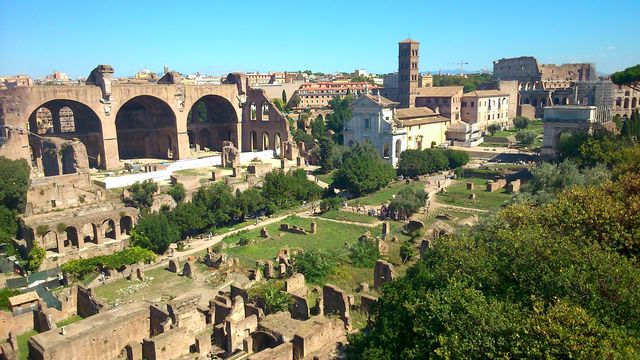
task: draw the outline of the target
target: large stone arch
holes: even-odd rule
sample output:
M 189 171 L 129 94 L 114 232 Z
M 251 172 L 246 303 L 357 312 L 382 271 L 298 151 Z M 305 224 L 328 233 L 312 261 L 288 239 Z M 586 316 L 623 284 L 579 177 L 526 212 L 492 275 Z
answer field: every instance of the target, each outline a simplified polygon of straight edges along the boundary
M 133 220 L 131 216 L 129 215 L 125 215 L 120 218 L 120 229 L 121 235 L 130 235 L 133 228 Z
M 59 249 L 58 242 L 58 234 L 54 231 L 53 230 L 46 232 L 41 238 L 40 247 L 41 247 L 45 250 L 59 252 L 63 249 Z
M 187 129 L 194 134 L 194 147 L 197 143 L 201 148 L 206 147 L 215 151 L 221 151 L 223 141 L 230 141 L 237 147 L 238 143 L 237 125 L 239 120 L 236 111 L 231 103 L 224 97 L 217 95 L 206 95 L 201 97 L 194 103 L 189 111 L 187 118 Z
M 100 229 L 104 239 L 108 239 L 106 238 L 117 240 L 119 239 L 119 235 L 117 229 L 115 221 L 112 219 L 107 219 L 102 222 Z
M 115 125 L 117 136 L 119 159 L 153 158 L 170 159 L 179 157 L 178 137 L 176 123 L 176 115 L 170 106 L 162 99 L 149 95 L 140 95 L 132 98 L 122 105 L 116 114 Z
M 273 348 L 279 345 L 280 343 L 276 337 L 269 333 L 262 331 L 256 331 L 251 334 L 252 342 L 253 343 L 252 350 L 255 354 L 266 349 Z
M 90 107 L 82 102 L 66 99 L 53 99 L 40 104 L 32 110 L 28 119 L 29 137 L 29 145 L 31 152 L 33 166 L 39 169 L 41 168 L 42 148 L 42 138 L 53 137 L 70 140 L 76 138 L 85 145 L 89 167 L 105 169 L 106 167 L 102 123 L 97 113 Z

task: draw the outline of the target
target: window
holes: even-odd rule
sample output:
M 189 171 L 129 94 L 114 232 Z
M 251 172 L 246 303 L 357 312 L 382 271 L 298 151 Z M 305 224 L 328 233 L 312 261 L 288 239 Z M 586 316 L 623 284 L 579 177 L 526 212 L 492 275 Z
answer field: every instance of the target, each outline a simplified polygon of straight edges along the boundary
M 257 117 L 256 110 L 256 105 L 253 103 L 251 103 L 250 108 L 250 113 L 251 111 L 250 118 L 252 120 L 256 120 L 256 115 Z
M 367 118 L 365 120 L 365 127 L 366 129 L 370 129 L 370 120 L 371 119 Z
M 461 106 L 463 107 L 466 107 L 467 105 L 466 101 L 462 101 L 461 105 L 462 104 Z
M 475 106 L 474 102 L 472 101 L 470 106 L 473 107 Z

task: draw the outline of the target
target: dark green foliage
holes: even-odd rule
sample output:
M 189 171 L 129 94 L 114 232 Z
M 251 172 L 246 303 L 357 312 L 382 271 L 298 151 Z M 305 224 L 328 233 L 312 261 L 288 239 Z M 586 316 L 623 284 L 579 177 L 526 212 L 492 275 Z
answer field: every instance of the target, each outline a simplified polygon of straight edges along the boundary
M 18 231 L 18 224 L 16 220 L 16 216 L 14 212 L 5 207 L 0 205 L 0 243 L 9 243 L 16 235 Z
M 563 191 L 557 199 L 542 206 L 517 204 L 506 207 L 468 232 L 441 238 L 427 249 L 423 260 L 408 269 L 406 275 L 386 285 L 371 318 L 370 330 L 350 337 L 349 357 L 356 359 L 422 359 L 427 354 L 439 358 L 495 358 L 638 358 L 640 346 L 640 270 L 636 264 L 640 249 L 640 173 L 633 171 L 620 174 L 615 183 L 606 182 L 596 187 L 578 187 Z M 638 157 L 627 160 L 638 165 Z M 553 188 L 566 186 L 540 185 Z
M 1 290 L 0 288 L 0 310 L 10 311 L 10 304 L 8 298 L 19 294 L 22 293 L 18 290 L 6 288 L 2 288 Z
M 192 203 L 205 210 L 201 216 L 208 227 L 213 228 L 227 225 L 240 219 L 242 215 L 235 202 L 235 198 L 230 188 L 227 184 L 221 182 L 217 182 L 211 185 L 202 187 L 194 194 Z
M 343 99 L 337 98 L 332 99 L 329 104 L 334 113 L 327 116 L 327 127 L 335 133 L 334 137 L 334 141 L 339 144 L 343 144 L 343 133 L 344 125 L 352 116 L 352 112 L 350 106 L 354 99 L 353 96 L 345 96 Z
M 414 214 L 425 205 L 427 195 L 421 187 L 417 189 L 410 187 L 403 188 L 389 204 L 389 210 L 396 215 L 402 215 L 407 218 Z
M 287 103 L 287 108 L 289 109 L 298 107 L 301 101 L 301 100 L 298 94 L 296 93 L 294 93 Z
M 288 103 L 287 102 L 287 94 L 285 89 L 283 89 L 282 92 L 281 98 L 284 104 Z
M 363 236 L 357 240 L 357 242 L 350 247 L 349 257 L 351 261 L 353 266 L 361 268 L 369 268 L 373 267 L 380 256 L 378 244 L 376 239 Z
M 177 205 L 168 215 L 170 222 L 174 224 L 178 230 L 182 238 L 189 236 L 193 236 L 202 232 L 210 228 L 211 224 L 207 221 L 209 217 L 204 215 L 207 211 L 206 209 L 191 202 L 185 202 Z
M 186 195 L 186 190 L 183 184 L 179 183 L 175 183 L 177 184 L 172 184 L 167 191 L 167 194 L 171 196 L 177 204 L 183 201 Z
M 322 188 L 313 182 L 307 179 L 305 170 L 297 169 L 286 173 L 281 170 L 275 170 L 267 174 L 263 183 L 262 192 L 268 207 L 271 209 L 287 209 L 301 204 L 306 201 L 307 202 L 317 200 L 322 193 Z
M 335 265 L 334 257 L 325 252 L 325 251 L 313 249 L 309 249 L 297 254 L 293 258 L 293 266 L 295 272 L 302 273 L 305 277 L 306 281 L 317 284 L 323 284 L 327 277 L 333 272 Z
M 312 135 L 315 139 L 319 139 L 325 136 L 327 128 L 326 127 L 324 121 L 321 116 L 318 116 L 317 118 L 312 121 L 310 125 L 311 129 L 311 133 Z
M 30 272 L 37 271 L 42 263 L 46 256 L 46 251 L 42 248 L 36 245 L 34 245 L 32 249 L 29 251 L 27 261 L 25 265 L 25 269 Z
M 332 210 L 339 210 L 342 206 L 344 200 L 343 198 L 338 196 L 333 196 L 335 197 L 331 197 L 323 199 L 320 203 L 320 209 L 322 212 L 326 212 Z
M 526 117 L 520 116 L 513 118 L 513 123 L 516 129 L 521 130 L 528 128 L 531 123 L 531 121 Z
M 417 256 L 417 251 L 416 249 L 410 241 L 406 241 L 401 245 L 400 250 L 400 256 L 403 262 L 405 263 L 413 259 Z
M 267 203 L 260 190 L 256 188 L 250 188 L 242 192 L 236 192 L 236 198 L 235 200 L 238 211 L 242 216 L 242 220 L 247 216 L 252 216 L 256 215 L 261 212 L 266 210 L 267 206 Z
M 449 168 L 449 163 L 450 161 L 448 157 L 449 152 L 441 149 L 427 149 L 423 150 L 406 150 L 401 153 L 398 165 L 398 174 L 408 177 L 415 177 L 419 175 L 429 174 L 441 171 Z M 456 164 L 461 161 L 464 161 L 464 155 L 452 155 L 452 162 Z M 468 155 L 466 159 L 468 160 Z
M 273 98 L 273 103 L 279 111 L 283 112 L 287 111 L 285 109 L 286 104 L 282 99 L 278 98 L 274 99 Z
M 501 127 L 499 125 L 495 124 L 492 124 L 487 127 L 487 131 L 492 135 L 493 135 L 497 132 L 501 130 Z
M 145 180 L 143 183 L 137 182 L 126 189 L 130 192 L 130 196 L 124 200 L 127 205 L 137 208 L 141 210 L 148 210 L 152 206 L 153 202 L 153 196 L 158 190 L 158 185 L 154 181 L 150 180 Z
M 465 165 L 469 162 L 470 157 L 466 152 L 458 150 L 448 149 L 444 152 L 447 156 L 450 169 L 455 169 Z
M 270 280 L 251 287 L 248 291 L 248 295 L 250 299 L 259 304 L 264 304 L 265 314 L 271 314 L 282 311 L 288 311 L 290 305 L 292 301 L 291 295 L 283 291 L 282 292 L 283 286 L 282 281 L 274 280 Z
M 580 167 L 592 167 L 599 163 L 611 167 L 622 162 L 622 155 L 630 145 L 630 140 L 625 138 L 621 139 L 613 135 L 606 133 L 598 133 L 593 136 L 591 136 L 585 132 L 577 132 L 573 133 L 565 133 L 561 134 L 558 144 L 558 155 L 559 159 L 572 159 L 577 162 Z
M 305 148 L 310 149 L 314 146 L 315 146 L 315 144 L 313 136 L 300 129 L 297 129 L 294 134 L 293 137 L 296 142 L 304 142 L 305 146 Z
M 640 64 L 633 66 L 625 69 L 625 70 L 613 73 L 611 77 L 612 82 L 617 85 L 626 85 L 637 86 L 638 83 L 640 83 Z
M 354 147 L 348 150 L 344 153 L 342 167 L 335 172 L 333 184 L 336 188 L 346 190 L 354 195 L 358 196 L 370 193 L 378 190 L 388 185 L 395 176 L 395 171 L 392 165 L 380 158 L 370 143 L 357 143 Z
M 152 251 L 138 247 L 132 247 L 109 255 L 105 255 L 84 259 L 73 260 L 66 263 L 61 266 L 61 270 L 68 276 L 77 279 L 81 279 L 95 271 L 101 269 L 119 269 L 124 265 L 131 265 L 139 262 L 150 263 L 155 260 L 155 255 Z
M 433 86 L 464 86 L 464 93 L 476 90 L 477 86 L 481 83 L 491 80 L 491 74 L 487 73 L 483 73 L 479 74 L 466 74 L 466 76 L 433 75 Z
M 341 145 L 336 144 L 334 141 L 327 137 L 322 137 L 324 138 L 320 138 L 319 145 L 319 164 L 321 168 L 321 172 L 327 173 L 334 169 L 340 168 L 342 164 L 342 159 L 346 148 Z
M 27 161 L 23 159 L 19 160 L 10 160 L 4 157 L 0 157 L 0 205 L 5 207 L 18 213 L 24 212 L 26 203 L 26 194 L 29 184 L 29 173 L 30 169 Z
M 517 132 L 515 136 L 517 141 L 521 144 L 525 146 L 529 146 L 533 144 L 534 143 L 536 138 L 536 134 L 534 132 L 525 130 L 522 130 Z
M 150 250 L 157 254 L 163 254 L 168 248 L 171 243 L 177 243 L 180 239 L 180 231 L 177 225 L 171 222 L 168 215 L 164 213 L 157 214 L 146 214 L 141 217 L 137 225 L 132 231 L 131 240 L 131 245 Z

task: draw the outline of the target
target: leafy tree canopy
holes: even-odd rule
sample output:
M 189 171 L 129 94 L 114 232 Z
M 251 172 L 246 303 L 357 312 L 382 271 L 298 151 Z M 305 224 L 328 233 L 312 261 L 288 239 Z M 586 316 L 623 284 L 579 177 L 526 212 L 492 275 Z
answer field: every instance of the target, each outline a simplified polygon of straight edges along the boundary
M 380 158 L 371 144 L 367 143 L 358 143 L 352 148 L 346 151 L 343 156 L 342 167 L 335 172 L 333 185 L 337 188 L 346 190 L 355 195 L 358 196 L 376 191 L 388 185 L 395 176 L 395 171 L 392 165 Z
M 26 203 L 26 195 L 29 184 L 29 173 L 30 169 L 28 164 L 25 159 L 15 160 L 10 160 L 4 157 L 0 157 L 0 205 L 20 213 L 24 212 Z
M 612 82 L 617 85 L 625 85 L 630 87 L 637 91 L 640 91 L 640 64 L 627 68 L 623 71 L 615 72 L 611 77 Z

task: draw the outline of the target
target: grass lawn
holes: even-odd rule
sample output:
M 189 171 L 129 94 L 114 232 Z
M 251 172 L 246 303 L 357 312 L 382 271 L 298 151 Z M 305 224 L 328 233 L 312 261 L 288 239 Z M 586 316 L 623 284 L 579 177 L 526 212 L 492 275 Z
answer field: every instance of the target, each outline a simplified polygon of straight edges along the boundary
M 494 192 L 485 192 L 485 185 L 487 180 L 475 178 L 468 178 L 456 182 L 447 188 L 447 193 L 437 193 L 437 201 L 446 204 L 457 206 L 480 209 L 490 210 L 494 210 L 498 208 L 511 197 L 504 189 Z M 466 182 L 470 182 L 474 184 L 474 190 L 466 190 Z M 468 199 L 471 193 L 476 193 L 476 200 Z
M 375 236 L 380 236 L 382 227 L 374 228 L 368 228 L 363 226 L 344 224 L 318 219 L 310 219 L 295 217 L 290 217 L 282 221 L 265 226 L 271 238 L 266 239 L 260 238 L 260 229 L 254 229 L 225 238 L 223 242 L 230 246 L 224 250 L 228 255 L 239 257 L 242 263 L 253 268 L 256 260 L 265 260 L 274 259 L 280 249 L 287 247 L 291 249 L 320 249 L 339 254 L 346 253 L 345 243 L 354 243 L 365 231 L 369 231 Z M 317 222 L 318 228 L 317 233 L 305 235 L 279 231 L 280 223 L 286 223 L 299 226 L 309 231 L 312 220 Z M 256 241 L 245 246 L 235 246 L 242 237 Z
M 333 181 L 333 175 L 335 172 L 335 170 L 325 174 L 323 174 L 317 171 L 314 171 L 313 175 L 315 176 L 321 181 L 325 183 L 330 185 Z
M 79 321 L 83 319 L 81 316 L 77 315 L 73 315 L 61 321 L 56 323 L 57 327 L 60 328 L 60 327 L 69 325 Z
M 378 221 L 377 217 L 367 216 L 369 215 L 354 213 L 349 211 L 331 210 L 319 216 L 322 218 L 331 219 L 335 220 L 348 221 L 362 223 L 372 224 Z
M 391 185 L 376 192 L 362 197 L 353 199 L 347 202 L 351 205 L 380 205 L 391 200 L 397 193 L 405 187 L 420 188 L 424 188 L 425 184 L 423 182 L 419 182 L 411 181 L 408 185 L 403 181 L 398 181 L 391 184 Z
M 17 336 L 18 350 L 18 358 L 21 360 L 27 360 L 28 358 L 28 339 L 38 333 L 34 330 L 32 330 Z
M 427 227 L 432 225 L 437 221 L 443 222 L 453 227 L 457 226 L 457 223 L 466 219 L 473 217 L 473 215 L 465 212 L 443 209 L 435 214 L 429 215 L 424 222 Z M 439 219 L 435 216 L 439 214 L 443 214 L 445 213 L 453 217 L 451 220 L 447 219 Z
M 173 298 L 184 293 L 192 287 L 193 280 L 178 275 L 162 268 L 145 271 L 145 281 L 130 281 L 126 279 L 119 279 L 106 285 L 98 286 L 95 290 L 98 297 L 110 304 L 117 303 L 126 303 L 131 301 L 143 299 L 153 301 L 161 299 Z

